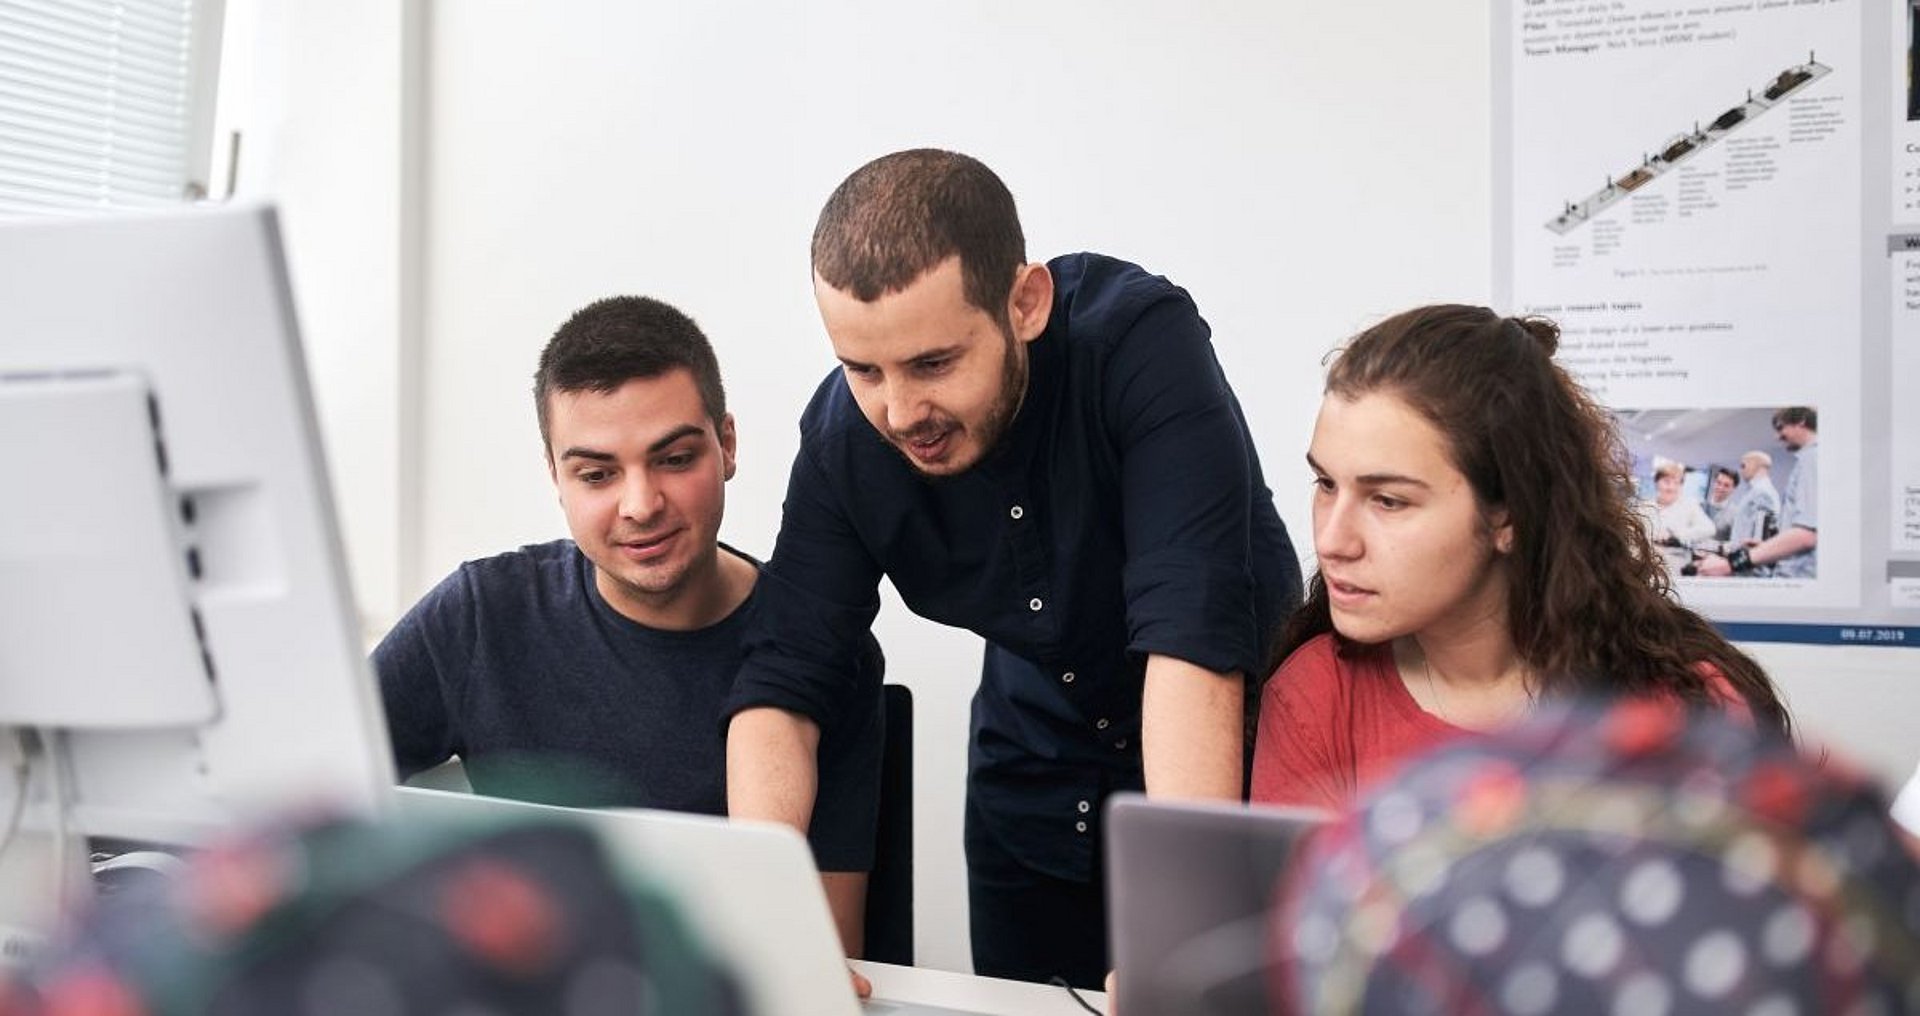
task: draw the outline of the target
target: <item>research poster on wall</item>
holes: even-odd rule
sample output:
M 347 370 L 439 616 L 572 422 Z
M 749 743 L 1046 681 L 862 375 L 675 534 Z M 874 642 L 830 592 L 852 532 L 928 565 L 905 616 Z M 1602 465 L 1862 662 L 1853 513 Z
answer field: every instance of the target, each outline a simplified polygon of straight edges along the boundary
M 1920 647 L 1920 299 L 1920 85 L 1916 85 L 1915 0 L 1750 0 L 1704 3 L 1669 0 L 1499 0 L 1494 8 L 1495 292 L 1506 308 L 1553 317 L 1563 328 L 1559 359 L 1613 414 L 1632 460 L 1641 517 L 1683 600 L 1739 639 Z

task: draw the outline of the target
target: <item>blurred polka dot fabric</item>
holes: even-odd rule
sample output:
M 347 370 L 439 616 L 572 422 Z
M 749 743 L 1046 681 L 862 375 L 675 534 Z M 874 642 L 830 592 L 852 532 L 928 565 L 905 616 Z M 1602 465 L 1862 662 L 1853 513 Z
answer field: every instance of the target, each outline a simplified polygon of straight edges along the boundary
M 265 832 L 199 852 L 180 876 L 103 902 L 73 941 L 55 947 L 52 960 L 25 980 L 0 985 L 0 1016 L 547 1016 L 629 1016 L 665 1013 L 722 1016 L 746 1012 L 738 986 L 690 934 L 669 899 L 619 878 L 594 836 L 576 825 L 540 820 L 486 828 L 392 827 L 345 821 Z
M 1280 888 L 1273 934 L 1278 996 L 1302 1013 L 1672 1016 L 1695 1014 L 1887 1016 L 1920 1011 L 1920 872 L 1890 821 L 1887 799 L 1872 783 L 1833 760 L 1812 761 L 1783 739 L 1716 715 L 1643 700 L 1608 707 L 1550 707 L 1513 730 L 1449 744 L 1413 763 L 1314 839 Z

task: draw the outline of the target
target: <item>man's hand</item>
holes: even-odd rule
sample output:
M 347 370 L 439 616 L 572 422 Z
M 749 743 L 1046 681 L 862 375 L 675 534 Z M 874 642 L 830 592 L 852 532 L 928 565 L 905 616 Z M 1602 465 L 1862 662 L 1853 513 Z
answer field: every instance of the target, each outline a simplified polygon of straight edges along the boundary
M 1719 555 L 1711 554 L 1702 554 L 1695 559 L 1695 574 L 1706 577 L 1726 577 L 1732 574 L 1731 566 L 1725 558 Z
M 1142 710 L 1142 751 L 1146 790 L 1154 797 L 1239 800 L 1241 793 L 1244 743 L 1243 678 L 1239 673 L 1220 674 L 1176 658 L 1155 654 L 1147 659 Z
M 1817 545 L 1817 531 L 1796 525 L 1788 528 L 1764 541 L 1745 540 L 1743 549 L 1747 561 L 1754 566 L 1772 564 L 1794 555 L 1815 549 Z M 1695 574 L 1716 577 L 1735 574 L 1732 561 L 1716 555 L 1704 555 L 1697 560 Z M 1735 551 L 1733 557 L 1739 557 L 1743 551 Z

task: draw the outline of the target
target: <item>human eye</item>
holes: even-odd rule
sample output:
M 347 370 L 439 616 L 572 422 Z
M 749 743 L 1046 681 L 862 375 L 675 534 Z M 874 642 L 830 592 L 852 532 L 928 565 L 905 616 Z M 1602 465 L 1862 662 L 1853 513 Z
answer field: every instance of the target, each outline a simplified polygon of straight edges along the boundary
M 659 466 L 671 470 L 683 470 L 691 467 L 699 457 L 696 449 L 681 449 L 666 454 L 659 459 Z
M 1385 511 L 1398 511 L 1408 506 L 1410 502 L 1405 499 L 1386 492 L 1375 492 L 1371 499 L 1375 506 Z
M 579 482 L 589 486 L 597 486 L 607 481 L 610 476 L 610 472 L 604 468 L 594 467 L 577 470 L 574 475 Z
M 935 376 L 946 373 L 953 365 L 955 358 L 951 355 L 941 355 L 915 361 L 914 365 L 917 372 L 925 376 Z
M 1316 474 L 1311 478 L 1310 482 L 1316 493 L 1329 495 L 1334 492 L 1334 483 L 1332 479 L 1324 475 Z
M 877 369 L 871 365 L 844 363 L 842 368 L 849 377 L 865 381 L 874 381 L 878 375 Z

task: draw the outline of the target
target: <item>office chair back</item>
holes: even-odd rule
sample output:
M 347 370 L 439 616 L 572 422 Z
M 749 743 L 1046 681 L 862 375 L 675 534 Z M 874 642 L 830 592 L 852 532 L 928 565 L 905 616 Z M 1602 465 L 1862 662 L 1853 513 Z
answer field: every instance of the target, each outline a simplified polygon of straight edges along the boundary
M 911 690 L 903 685 L 888 684 L 883 687 L 886 732 L 883 746 L 876 857 L 869 883 L 865 915 L 865 959 L 903 965 L 914 964 L 913 869 L 913 725 Z

